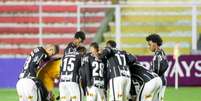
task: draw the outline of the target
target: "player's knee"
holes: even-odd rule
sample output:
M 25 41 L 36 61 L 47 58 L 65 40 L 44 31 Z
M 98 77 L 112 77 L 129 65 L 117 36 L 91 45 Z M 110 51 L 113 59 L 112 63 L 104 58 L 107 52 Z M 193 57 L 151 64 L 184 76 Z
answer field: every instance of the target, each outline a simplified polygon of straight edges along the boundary
M 146 95 L 145 98 L 151 98 L 153 96 L 149 95 Z
M 153 98 L 153 96 L 151 95 L 146 95 L 145 97 L 146 101 L 151 101 Z
M 61 96 L 60 99 L 63 100 L 67 99 L 67 96 Z
M 77 99 L 77 96 L 71 96 L 70 99 L 75 100 Z
M 27 97 L 28 101 L 33 101 L 33 96 L 29 96 Z
M 162 97 L 161 96 L 160 101 L 164 101 L 164 97 Z

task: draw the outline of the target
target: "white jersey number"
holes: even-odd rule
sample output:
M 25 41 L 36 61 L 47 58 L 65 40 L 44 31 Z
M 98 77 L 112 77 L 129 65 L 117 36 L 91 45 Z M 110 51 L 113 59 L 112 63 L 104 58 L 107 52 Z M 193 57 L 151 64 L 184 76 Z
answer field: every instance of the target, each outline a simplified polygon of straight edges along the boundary
M 70 72 L 74 70 L 74 63 L 73 63 L 75 60 L 75 58 L 66 58 L 62 61 L 64 61 L 63 71 L 66 71 L 67 68 L 67 71 L 71 71 Z
M 98 76 L 103 77 L 103 73 L 104 65 L 103 63 L 93 62 L 92 63 L 92 67 L 94 67 L 93 72 L 92 76 L 93 75 L 94 76 Z
M 120 68 L 120 73 L 125 75 L 130 76 L 130 71 L 129 73 L 128 66 L 126 64 L 126 59 L 124 54 L 115 54 L 116 58 L 117 57 L 120 67 L 119 70 Z
M 121 54 L 115 54 L 116 58 L 117 57 L 119 64 L 120 65 L 126 66 L 126 60 L 125 55 Z
M 25 70 L 28 69 L 29 64 L 31 61 L 31 56 L 28 56 L 28 57 L 24 65 L 24 68 Z

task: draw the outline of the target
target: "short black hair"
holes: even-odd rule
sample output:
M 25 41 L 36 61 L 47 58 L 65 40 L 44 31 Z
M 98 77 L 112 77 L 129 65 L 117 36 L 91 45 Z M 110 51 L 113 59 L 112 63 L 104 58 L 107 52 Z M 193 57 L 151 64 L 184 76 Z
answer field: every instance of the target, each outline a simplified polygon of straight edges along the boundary
M 146 37 L 146 41 L 151 41 L 155 43 L 157 43 L 158 46 L 161 46 L 163 42 L 162 38 L 157 34 L 155 33 L 151 34 L 150 35 Z
M 82 31 L 78 31 L 77 33 L 76 31 L 74 38 L 79 39 L 79 37 L 82 41 L 83 42 L 84 41 L 86 37 L 84 32 Z
M 111 46 L 112 48 L 116 48 L 116 42 L 113 40 L 108 40 L 106 44 Z
M 99 46 L 97 42 L 92 42 L 90 45 L 90 47 L 92 47 L 98 50 L 99 50 Z
M 84 46 L 79 46 L 77 49 L 78 52 L 83 52 L 85 54 L 87 50 L 86 49 Z
M 59 50 L 59 46 L 58 45 L 54 45 L 55 53 L 56 54 L 58 54 L 60 49 Z

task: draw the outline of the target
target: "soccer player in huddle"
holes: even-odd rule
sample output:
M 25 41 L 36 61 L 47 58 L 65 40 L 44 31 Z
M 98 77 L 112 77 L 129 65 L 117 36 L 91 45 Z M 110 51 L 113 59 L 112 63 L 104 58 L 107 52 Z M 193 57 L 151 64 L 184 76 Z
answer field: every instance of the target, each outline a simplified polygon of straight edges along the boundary
M 84 61 L 84 67 L 86 71 L 87 75 L 86 77 L 87 81 L 87 101 L 106 101 L 105 91 L 106 71 L 107 73 L 106 66 L 106 60 L 100 58 L 99 47 L 98 43 L 94 42 L 90 44 L 90 53 L 85 56 Z
M 47 45 L 44 47 L 38 47 L 34 49 L 28 57 L 24 65 L 23 71 L 20 74 L 19 78 L 35 78 L 37 73 L 38 68 L 40 64 L 41 63 L 49 60 L 50 57 L 58 53 L 59 51 L 59 49 L 57 45 Z
M 35 100 L 33 101 L 37 100 L 37 95 L 38 97 L 37 91 L 31 88 L 38 86 L 37 87 L 37 89 L 41 90 L 40 91 L 41 100 L 46 101 L 51 98 L 48 97 L 48 92 L 46 88 L 45 88 L 43 83 L 37 77 L 37 73 L 40 68 L 39 68 L 42 63 L 48 61 L 50 57 L 58 53 L 59 51 L 59 47 L 56 45 L 47 45 L 43 47 L 38 47 L 34 49 L 28 57 L 24 65 L 24 67 L 21 73 L 20 74 L 19 79 L 16 85 L 16 87 L 19 97 L 20 101 Z M 28 87 L 27 89 L 23 89 L 24 87 Z
M 131 94 L 132 101 L 160 101 L 158 95 L 159 92 L 161 87 L 162 87 L 162 81 L 159 76 L 155 73 L 149 70 L 145 69 L 145 67 L 143 67 L 143 66 L 138 63 L 140 62 L 136 62 L 131 64 L 130 65 L 131 76 L 132 82 L 130 94 Z
M 64 51 L 64 57 L 66 53 L 67 55 L 68 53 L 77 51 L 78 47 L 80 47 L 80 44 L 83 43 L 86 37 L 85 34 L 85 32 L 81 31 L 77 31 L 79 32 L 76 32 L 74 36 L 74 40 L 68 44 Z
M 81 44 L 85 39 L 85 33 L 81 31 L 77 32 L 76 31 L 73 42 L 70 42 L 64 51 L 64 54 L 62 60 L 60 75 L 60 81 L 59 85 L 60 97 L 61 101 L 82 101 L 83 97 L 83 92 L 80 85 L 80 76 L 79 71 L 82 65 L 81 61 L 82 59 L 82 55 L 78 50 L 80 46 L 80 42 Z
M 112 40 L 108 40 L 106 44 L 106 48 L 101 52 L 101 58 L 105 59 L 107 60 L 107 64 L 108 74 L 107 72 L 109 79 L 109 101 L 127 101 L 129 96 L 130 88 L 131 84 L 131 80 L 129 67 L 128 65 L 130 61 L 128 57 L 128 54 L 124 51 L 122 51 L 116 48 L 116 42 Z

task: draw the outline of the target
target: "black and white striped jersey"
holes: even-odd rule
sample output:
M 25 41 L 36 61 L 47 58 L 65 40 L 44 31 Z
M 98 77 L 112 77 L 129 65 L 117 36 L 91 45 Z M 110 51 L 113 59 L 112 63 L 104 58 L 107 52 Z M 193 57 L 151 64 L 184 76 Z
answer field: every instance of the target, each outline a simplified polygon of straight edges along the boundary
M 64 55 L 71 52 L 77 52 L 77 46 L 72 42 L 70 42 L 64 50 Z
M 83 60 L 84 60 L 84 64 L 83 65 L 86 70 L 87 76 L 87 86 L 96 85 L 104 87 L 105 86 L 105 82 L 107 78 L 106 75 L 107 72 L 106 67 L 106 60 L 99 58 L 99 56 L 94 56 L 94 55 L 90 53 L 91 54 L 88 54 L 85 56 Z
M 158 74 L 161 78 L 163 82 L 163 85 L 166 84 L 166 80 L 164 76 L 164 74 L 168 67 L 168 63 L 167 58 L 165 53 L 162 49 L 158 49 L 160 50 L 156 51 L 154 56 L 152 60 L 150 70 Z
M 61 69 L 60 74 L 61 74 L 60 79 L 61 82 L 79 82 L 79 70 L 81 66 L 81 60 L 82 54 L 81 56 L 78 52 L 72 51 L 74 52 L 69 52 L 64 55 L 62 59 Z
M 24 66 L 22 73 L 21 72 L 19 78 L 32 77 L 36 77 L 37 71 L 39 66 L 42 61 L 46 61 L 50 58 L 48 58 L 48 54 L 46 52 L 43 47 L 39 47 L 35 48 L 27 58 L 25 63 Z
M 137 80 L 135 81 L 139 82 L 140 85 L 142 85 L 147 82 L 156 77 L 157 77 L 159 76 L 155 73 L 149 70 L 145 69 L 146 68 L 142 66 L 142 65 L 134 63 L 135 64 L 130 65 L 129 68 L 130 66 L 131 78 Z
M 137 63 L 133 63 L 135 64 L 132 64 L 128 67 L 130 67 L 131 77 L 131 83 L 132 81 L 131 85 L 131 89 L 130 91 L 131 95 L 137 95 L 137 92 L 139 92 L 141 87 L 146 83 L 155 78 L 155 77 L 159 77 L 157 74 L 149 70 L 145 69 L 146 68 L 141 65 Z
M 132 61 L 128 58 L 128 54 L 124 51 L 119 50 L 115 48 L 106 47 L 102 52 L 101 57 L 102 58 L 107 60 L 107 66 L 108 70 L 109 74 L 108 72 L 110 78 L 118 77 L 119 76 L 123 76 L 130 77 L 130 73 L 128 64 L 130 64 L 128 63 Z

